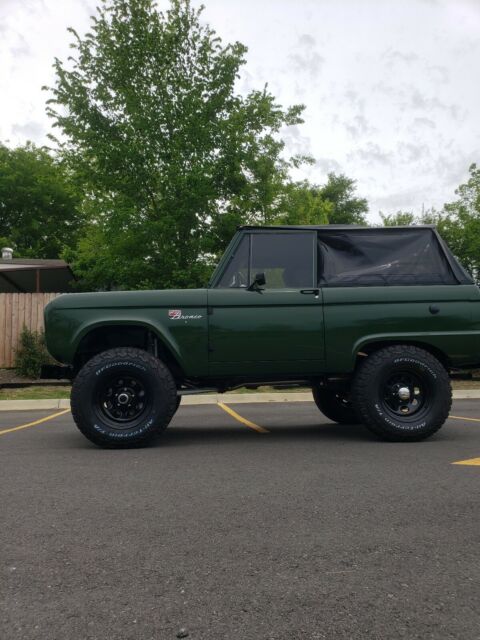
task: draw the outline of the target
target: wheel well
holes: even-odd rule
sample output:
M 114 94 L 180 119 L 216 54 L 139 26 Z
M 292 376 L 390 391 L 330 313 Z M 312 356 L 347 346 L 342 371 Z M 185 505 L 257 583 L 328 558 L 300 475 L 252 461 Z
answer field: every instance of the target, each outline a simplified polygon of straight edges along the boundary
M 74 369 L 76 373 L 86 362 L 99 353 L 113 348 L 124 347 L 132 347 L 144 350 L 156 356 L 168 367 L 175 378 L 179 379 L 183 377 L 181 369 L 176 359 L 155 332 L 146 326 L 138 325 L 116 325 L 104 325 L 93 329 L 83 336 L 76 351 L 74 362 Z
M 388 340 L 384 341 L 372 342 L 362 346 L 362 348 L 357 352 L 356 357 L 355 368 L 360 363 L 365 356 L 368 356 L 382 348 L 395 345 L 412 345 L 423 349 L 428 352 L 440 361 L 447 371 L 451 368 L 451 364 L 447 355 L 439 349 L 430 344 L 419 341 L 401 340 Z

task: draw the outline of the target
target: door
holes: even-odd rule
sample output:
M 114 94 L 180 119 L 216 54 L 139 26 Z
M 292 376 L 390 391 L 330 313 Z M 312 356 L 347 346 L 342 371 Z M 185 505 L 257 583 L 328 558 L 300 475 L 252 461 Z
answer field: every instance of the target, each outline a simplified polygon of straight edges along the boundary
M 208 290 L 209 322 L 209 370 L 211 374 L 261 375 L 321 373 L 324 356 L 324 342 L 322 292 L 317 286 L 316 233 L 309 231 L 265 231 L 244 232 L 228 264 L 214 287 Z M 257 273 L 265 274 L 265 285 L 258 288 L 249 287 Z

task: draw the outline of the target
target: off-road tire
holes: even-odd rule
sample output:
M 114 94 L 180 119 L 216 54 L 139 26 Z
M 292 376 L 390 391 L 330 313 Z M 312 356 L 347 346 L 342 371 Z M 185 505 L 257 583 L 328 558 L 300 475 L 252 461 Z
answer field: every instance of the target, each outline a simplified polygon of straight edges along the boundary
M 126 347 L 108 350 L 95 356 L 85 364 L 76 377 L 72 387 L 71 400 L 72 415 L 79 430 L 92 442 L 103 447 L 116 448 L 136 447 L 146 445 L 165 430 L 178 407 L 177 389 L 174 379 L 167 367 L 155 357 L 140 349 Z M 130 413 L 135 414 L 135 418 L 130 418 Z M 123 404 L 118 404 L 121 398 Z
M 345 394 L 337 392 L 335 390 L 315 385 L 312 389 L 313 398 L 319 410 L 329 419 L 340 424 L 358 424 L 360 420 L 357 412 L 350 401 L 346 398 Z
M 357 371 L 352 384 L 352 401 L 364 425 L 382 439 L 393 441 L 419 441 L 432 435 L 443 425 L 449 415 L 452 399 L 451 385 L 446 369 L 432 354 L 420 348 L 410 345 L 396 345 L 380 349 L 364 360 Z M 398 399 L 402 387 L 410 390 L 410 398 L 404 401 Z

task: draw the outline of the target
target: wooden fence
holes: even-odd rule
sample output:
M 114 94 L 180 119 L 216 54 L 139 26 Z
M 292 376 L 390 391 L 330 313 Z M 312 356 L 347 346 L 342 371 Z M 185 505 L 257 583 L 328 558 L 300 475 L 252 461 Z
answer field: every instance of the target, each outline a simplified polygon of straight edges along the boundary
M 15 351 L 18 345 L 20 334 L 24 325 L 29 329 L 35 331 L 42 331 L 44 326 L 43 319 L 43 311 L 46 304 L 60 294 L 56 293 L 0 293 L 0 368 L 14 367 Z

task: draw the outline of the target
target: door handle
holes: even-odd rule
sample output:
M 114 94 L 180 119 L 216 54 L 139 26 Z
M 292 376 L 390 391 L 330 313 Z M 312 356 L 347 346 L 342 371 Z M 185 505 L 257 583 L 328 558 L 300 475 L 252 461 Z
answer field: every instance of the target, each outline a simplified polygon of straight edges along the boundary
M 319 294 L 319 289 L 301 289 L 300 292 L 301 294 L 308 295 L 313 295 L 318 296 Z

